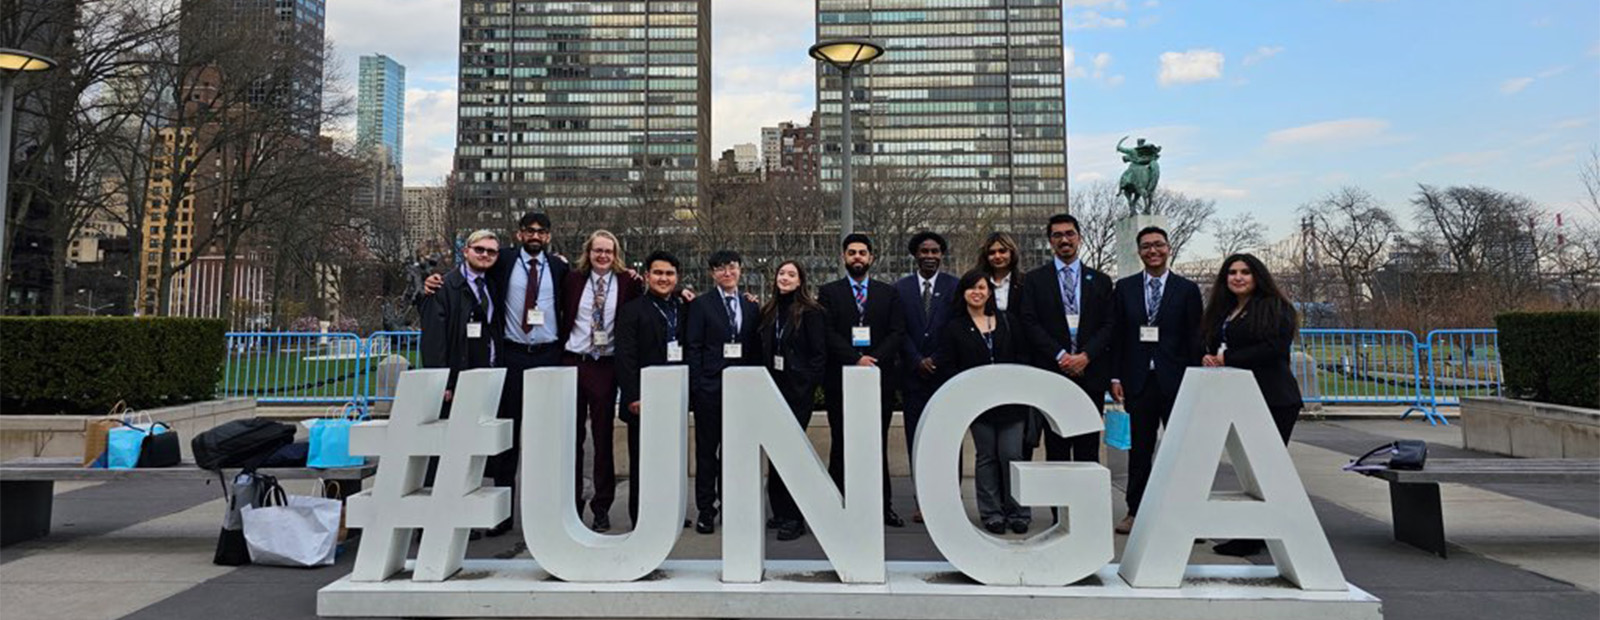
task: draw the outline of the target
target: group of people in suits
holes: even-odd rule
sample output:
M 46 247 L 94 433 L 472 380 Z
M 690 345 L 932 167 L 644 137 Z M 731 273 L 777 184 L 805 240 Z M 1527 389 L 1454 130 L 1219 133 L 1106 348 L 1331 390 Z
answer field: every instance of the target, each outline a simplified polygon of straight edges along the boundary
M 1260 261 L 1247 253 L 1226 258 L 1204 301 L 1199 285 L 1169 270 L 1171 248 L 1166 231 L 1152 226 L 1137 233 L 1141 272 L 1116 281 L 1079 260 L 1084 230 L 1071 214 L 1052 216 L 1045 228 L 1052 260 L 1023 274 L 1018 243 L 1006 232 L 991 233 L 980 248 L 975 267 L 958 277 L 943 270 L 949 247 L 943 236 L 929 230 L 914 235 L 906 247 L 916 271 L 891 284 L 869 277 L 878 251 L 867 234 L 849 233 L 841 243 L 844 277 L 813 288 L 804 267 L 795 260 L 779 263 L 762 298 L 740 289 L 744 259 L 734 251 L 715 251 L 706 264 L 717 287 L 698 296 L 678 287 L 682 264 L 669 252 L 655 251 L 642 262 L 643 273 L 625 270 L 621 241 L 607 231 L 594 231 L 573 267 L 547 251 L 549 217 L 529 212 L 520 222 L 516 246 L 502 247 L 488 230 L 469 235 L 462 266 L 432 279 L 419 302 L 423 323 L 423 365 L 456 371 L 493 365 L 509 369 L 501 415 L 520 421 L 522 369 L 560 364 L 579 368 L 578 509 L 584 511 L 584 428 L 593 440 L 593 492 L 587 504 L 595 531 L 607 532 L 616 483 L 612 446 L 613 410 L 627 425 L 630 462 L 637 462 L 640 371 L 658 365 L 687 365 L 695 431 L 695 530 L 713 533 L 720 508 L 721 374 L 729 366 L 766 367 L 802 430 L 811 420 L 814 392 L 821 387 L 831 436 L 828 470 L 838 484 L 843 482 L 843 369 L 851 365 L 880 368 L 884 440 L 898 395 L 909 455 L 922 413 L 938 386 L 965 370 L 988 364 L 1028 364 L 1061 374 L 1083 389 L 1103 409 L 1106 394 L 1126 406 L 1132 421 L 1126 516 L 1115 528 L 1126 535 L 1138 516 L 1162 425 L 1167 424 L 1187 367 L 1228 366 L 1253 371 L 1286 443 L 1301 406 L 1298 387 L 1289 369 L 1289 350 L 1297 329 L 1296 312 Z M 994 534 L 1028 532 L 1032 514 L 1009 494 L 1010 463 L 1028 459 L 1042 442 L 1046 460 L 1094 462 L 1099 460 L 1100 433 L 1063 437 L 1050 431 L 1038 413 L 1014 404 L 983 413 L 970 428 L 976 450 L 974 473 L 981 526 Z M 804 518 L 775 471 L 768 484 L 771 527 L 781 541 L 806 535 Z M 488 468 L 497 485 L 509 486 L 516 473 L 515 449 Z M 885 526 L 905 526 L 892 502 L 886 452 L 883 458 Z M 1217 552 L 1248 556 L 1265 548 L 1259 540 L 1219 543 Z M 637 517 L 637 486 L 630 485 L 628 515 Z M 486 533 L 504 533 L 509 521 Z

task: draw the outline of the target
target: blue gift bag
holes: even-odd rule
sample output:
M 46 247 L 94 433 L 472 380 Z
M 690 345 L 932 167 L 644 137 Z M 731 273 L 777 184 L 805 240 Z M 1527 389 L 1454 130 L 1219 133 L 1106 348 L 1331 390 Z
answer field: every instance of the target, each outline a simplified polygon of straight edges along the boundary
M 141 451 L 141 447 L 146 436 L 165 432 L 164 425 L 150 425 L 143 427 L 124 422 L 122 426 L 108 430 L 106 460 L 108 469 L 131 469 L 137 466 Z
M 1109 447 L 1120 450 L 1128 450 L 1131 446 L 1131 422 L 1128 412 L 1121 410 L 1107 410 L 1104 416 L 1105 434 L 1104 442 Z
M 347 406 L 338 418 L 319 419 L 310 424 L 309 450 L 307 466 L 313 468 L 332 468 L 355 467 L 364 465 L 364 457 L 349 455 L 350 427 L 368 417 L 359 407 Z

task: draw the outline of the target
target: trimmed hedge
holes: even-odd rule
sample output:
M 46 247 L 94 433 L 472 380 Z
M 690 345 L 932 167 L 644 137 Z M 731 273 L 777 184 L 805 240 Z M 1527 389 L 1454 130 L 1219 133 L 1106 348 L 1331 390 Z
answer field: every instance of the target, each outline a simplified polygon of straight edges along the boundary
M 1507 313 L 1496 316 L 1499 351 L 1503 370 L 1505 395 L 1514 398 L 1600 409 L 1600 312 L 1585 312 Z
M 105 317 L 0 317 L 0 414 L 102 414 L 120 399 L 139 410 L 213 399 L 226 353 L 226 321 L 216 319 Z

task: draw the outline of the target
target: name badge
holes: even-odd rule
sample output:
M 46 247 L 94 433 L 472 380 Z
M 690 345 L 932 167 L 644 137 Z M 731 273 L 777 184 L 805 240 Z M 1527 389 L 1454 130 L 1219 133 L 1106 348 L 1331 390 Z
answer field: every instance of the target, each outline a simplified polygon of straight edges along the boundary
M 611 345 L 611 338 L 609 332 L 605 331 L 595 331 L 592 335 L 593 345 L 601 347 Z
M 527 311 L 527 322 L 533 326 L 544 326 L 546 322 L 546 317 L 544 311 L 537 309 L 531 309 Z
M 871 346 L 871 328 L 864 326 L 852 328 L 852 346 L 857 347 L 867 347 Z
M 773 366 L 775 370 L 780 371 L 785 371 L 785 358 L 781 355 L 776 355 L 773 359 Z
M 1154 326 L 1140 326 L 1140 342 L 1153 343 L 1159 341 L 1159 328 Z
M 681 344 L 674 342 L 669 342 L 667 345 L 667 362 L 681 362 L 683 359 L 683 350 Z
M 729 343 L 724 345 L 724 357 L 727 359 L 738 359 L 743 357 L 742 350 L 742 344 L 736 343 Z
M 1077 314 L 1068 314 L 1066 318 L 1069 329 L 1074 330 L 1078 330 L 1080 323 L 1081 315 Z
M 470 339 L 478 339 L 483 337 L 483 324 L 480 322 L 469 322 L 467 325 L 467 337 Z

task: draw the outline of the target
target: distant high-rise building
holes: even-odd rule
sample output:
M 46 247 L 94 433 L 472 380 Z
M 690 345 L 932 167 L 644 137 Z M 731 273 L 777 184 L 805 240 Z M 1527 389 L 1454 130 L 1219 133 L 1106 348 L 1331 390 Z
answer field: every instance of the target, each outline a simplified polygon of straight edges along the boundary
M 758 172 L 762 170 L 762 161 L 756 144 L 736 144 L 733 149 L 736 172 L 747 173 Z
M 644 204 L 693 209 L 710 171 L 710 0 L 565 2 L 506 2 L 502 0 L 462 0 L 457 143 L 454 172 L 459 184 L 461 208 L 481 224 L 503 229 L 520 212 L 535 208 L 623 207 Z
M 818 180 L 819 151 L 817 137 L 817 115 L 813 113 L 809 123 L 803 126 L 786 120 L 775 127 L 763 128 L 763 163 L 768 178 L 786 178 L 802 181 L 808 185 L 815 186 Z
M 972 2 L 964 0 L 816 0 L 818 38 L 865 37 L 883 44 L 885 55 L 855 72 L 851 97 L 855 127 L 853 152 L 858 181 L 867 174 L 933 186 L 945 207 L 966 221 L 985 215 L 1005 228 L 1037 225 L 1048 213 L 1064 209 L 1067 199 L 1061 0 L 1008 0 L 1004 2 Z M 819 62 L 817 86 L 823 148 L 821 178 L 825 191 L 840 191 L 841 139 L 841 75 L 831 67 Z
M 408 250 L 419 253 L 440 252 L 447 250 L 444 246 L 445 239 L 452 237 L 456 231 L 446 231 L 446 196 L 444 187 L 430 186 L 413 186 L 404 188 L 402 214 L 405 230 L 405 245 Z
M 357 145 L 364 152 L 370 152 L 380 145 L 386 149 L 392 169 L 403 170 L 403 158 L 406 68 L 382 53 L 360 57 L 357 120 Z
M 762 167 L 767 172 L 773 172 L 779 170 L 781 147 L 781 138 L 784 130 L 793 127 L 793 122 L 784 122 L 775 127 L 762 127 L 761 132 L 762 139 L 761 146 Z

